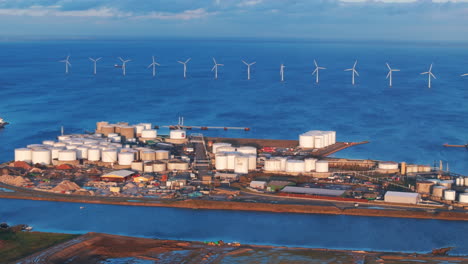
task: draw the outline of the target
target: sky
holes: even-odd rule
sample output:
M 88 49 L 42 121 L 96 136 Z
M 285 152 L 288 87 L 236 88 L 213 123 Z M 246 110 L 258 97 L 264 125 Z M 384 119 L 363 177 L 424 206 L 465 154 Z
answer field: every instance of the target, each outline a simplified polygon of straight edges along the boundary
M 115 37 L 164 38 L 246 38 L 303 39 L 421 41 L 468 41 L 468 0 L 300 0 L 103 0 L 99 1 L 87 0 L 0 0 L 0 38 L 111 38 Z

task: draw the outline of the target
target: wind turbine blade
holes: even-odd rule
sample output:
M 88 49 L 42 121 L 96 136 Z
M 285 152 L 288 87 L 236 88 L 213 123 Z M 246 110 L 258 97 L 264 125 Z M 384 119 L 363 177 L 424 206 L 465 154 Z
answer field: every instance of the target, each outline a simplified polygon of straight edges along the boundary
M 359 73 L 355 70 L 353 68 L 353 70 L 358 77 L 359 77 Z
M 432 63 L 430 66 L 429 72 L 431 72 L 433 65 Z
M 100 57 L 95 60 L 98 61 L 103 58 L 101 57 Z
M 192 59 L 190 58 L 186 60 L 185 63 L 187 63 Z
M 89 57 L 88 56 L 89 60 L 94 61 L 95 61 L 95 60 Z
M 185 64 L 185 63 L 181 61 L 176 61 L 181 64 Z
M 421 74 L 421 75 L 430 73 L 428 72 L 424 72 L 419 74 Z
M 318 67 L 318 69 L 327 69 L 324 67 Z
M 58 62 L 66 62 L 66 60 L 61 60 Z
M 318 68 L 316 68 L 312 73 L 313 76 L 318 70 Z
M 121 57 L 118 57 L 123 63 L 124 61 Z
M 352 69 L 346 69 L 343 71 L 350 71 L 354 69 Z
M 215 64 L 211 70 L 212 71 L 214 71 L 216 67 L 216 66 Z
M 149 68 L 155 64 L 152 64 L 154 63 L 150 64 L 147 68 Z
M 356 66 L 358 61 L 356 60 L 353 67 L 354 69 Z
M 156 65 L 161 66 L 160 64 L 155 62 Z
M 219 66 L 224 66 L 224 64 L 216 64 Z
M 435 79 L 437 79 L 434 74 L 430 73 L 429 74 Z
M 254 62 L 249 65 L 253 65 L 257 63 L 255 62 Z
M 314 58 L 314 63 L 317 68 L 318 66 L 318 65 L 315 59 Z
M 216 60 L 214 59 L 216 58 L 212 58 L 215 65 L 216 64 L 217 64 Z
M 248 66 L 249 64 L 244 61 L 243 59 L 242 61 L 243 63 Z
M 400 69 L 394 69 L 391 71 L 400 71 Z
M 388 63 L 386 63 L 386 67 L 387 66 L 389 70 L 392 70 Z
M 391 74 L 391 71 L 389 71 L 386 77 L 387 80 L 390 76 Z

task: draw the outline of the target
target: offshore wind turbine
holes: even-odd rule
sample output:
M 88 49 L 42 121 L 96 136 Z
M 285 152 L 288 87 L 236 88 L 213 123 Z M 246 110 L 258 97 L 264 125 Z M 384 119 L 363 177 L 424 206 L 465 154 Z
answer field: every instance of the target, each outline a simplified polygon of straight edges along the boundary
M 429 70 L 429 71 L 421 73 L 421 75 L 427 74 L 428 76 L 428 88 L 431 88 L 431 77 L 434 77 L 432 78 L 437 79 L 433 73 L 432 72 L 432 68 L 433 64 L 431 64 Z
M 255 64 L 256 64 L 256 62 L 248 63 L 243 60 L 242 61 L 247 67 L 247 76 L 248 78 L 246 79 L 250 80 L 250 67 Z
M 122 66 L 123 76 L 127 75 L 126 74 L 126 63 L 132 61 L 129 59 L 130 60 L 125 60 L 120 57 L 118 57 L 122 62 Z
M 356 66 L 358 61 L 356 60 L 352 68 L 344 70 L 347 71 L 352 71 L 352 85 L 356 84 L 355 83 L 355 73 L 359 78 L 359 75 L 355 68 Z
M 392 87 L 392 72 L 397 71 L 401 71 L 398 69 L 393 69 L 390 67 L 388 63 L 386 63 L 387 67 L 388 67 L 389 71 L 386 77 L 386 79 L 389 79 L 389 86 Z
M 102 60 L 102 57 L 96 58 L 98 59 L 94 59 L 90 57 L 89 58 L 93 63 L 94 64 L 93 73 L 95 76 L 97 73 L 97 65 L 96 67 L 97 61 L 99 61 L 101 58 Z
M 319 67 L 315 59 L 314 62 L 314 63 L 316 67 L 314 71 L 312 73 L 313 76 L 315 73 L 316 77 L 316 83 L 319 83 L 319 70 L 323 69 L 327 69 L 323 67 Z
M 215 71 L 215 78 L 217 81 L 218 77 L 218 66 L 224 66 L 224 64 L 218 64 L 215 59 L 214 57 L 213 59 L 214 65 L 212 69 L 211 70 L 211 71 Z
M 68 74 L 69 70 L 68 71 L 68 67 L 71 67 L 71 63 L 69 61 L 70 55 L 68 55 L 65 60 L 58 61 L 60 62 L 64 62 L 65 64 L 65 73 Z
M 159 64 L 155 61 L 155 57 L 153 55 L 152 57 L 152 62 L 147 68 L 153 67 L 152 68 L 152 76 L 154 77 L 156 74 L 156 65 L 159 66 L 161 65 Z
M 187 64 L 191 59 L 190 57 L 189 60 L 188 58 L 185 62 L 179 61 L 178 62 L 178 63 L 183 64 L 183 69 L 184 79 L 186 78 Z
M 282 64 L 281 63 L 280 70 L 281 82 L 285 81 L 284 80 L 284 69 L 286 66 Z

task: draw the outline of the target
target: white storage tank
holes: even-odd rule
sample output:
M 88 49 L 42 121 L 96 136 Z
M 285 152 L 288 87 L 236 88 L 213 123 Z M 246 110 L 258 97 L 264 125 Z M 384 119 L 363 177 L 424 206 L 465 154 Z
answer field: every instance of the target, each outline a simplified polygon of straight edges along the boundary
M 323 148 L 325 146 L 324 143 L 324 137 L 322 135 L 318 135 L 314 137 L 314 144 L 315 148 Z
M 325 173 L 323 172 L 328 172 L 329 170 L 329 164 L 327 160 L 320 160 L 316 162 L 316 172 Z
M 56 142 L 55 144 L 54 142 L 54 147 L 61 147 L 65 148 L 67 144 L 63 142 Z
M 15 161 L 22 161 L 30 163 L 32 162 L 32 150 L 28 148 L 17 148 L 19 149 L 15 149 Z
M 151 150 L 145 150 L 141 152 L 141 160 L 146 161 L 154 161 L 156 156 L 155 151 Z
M 169 151 L 165 150 L 156 150 L 155 153 L 155 158 L 156 160 L 160 160 L 169 159 L 170 153 Z
M 433 186 L 433 196 L 437 197 L 442 198 L 444 190 L 446 190 L 446 187 L 444 186 Z
M 236 150 L 236 148 L 231 146 L 220 146 L 216 148 L 216 153 L 227 152 L 235 152 Z
M 118 164 L 121 165 L 126 166 L 131 165 L 134 160 L 135 154 L 131 152 L 122 152 L 118 154 Z
M 315 146 L 315 142 L 314 135 L 306 133 L 299 135 L 299 144 L 301 148 L 314 148 Z
M 267 171 L 281 171 L 281 161 L 277 159 L 268 159 L 270 160 L 266 160 L 264 164 L 264 170 Z
M 88 150 L 88 160 L 91 161 L 99 161 L 101 158 L 101 150 L 98 148 L 92 148 Z
M 325 131 L 321 133 L 322 138 L 323 136 L 324 147 L 329 146 L 330 144 L 331 135 L 326 131 Z
M 115 149 L 106 149 L 101 152 L 102 160 L 104 162 L 108 162 L 113 163 L 117 161 L 117 150 Z
M 442 182 L 441 180 L 439 184 L 442 186 L 446 187 L 447 189 L 451 189 L 453 182 L 453 180 L 443 180 Z
M 50 146 L 54 146 L 55 142 L 56 141 L 50 140 L 46 140 L 42 142 L 43 145 Z
M 212 153 L 215 154 L 217 153 L 217 149 L 220 147 L 229 147 L 233 146 L 229 143 L 228 143 L 216 142 L 218 143 L 213 143 L 212 148 Z
M 150 123 L 141 123 L 138 125 L 143 125 L 145 130 L 149 130 L 152 129 L 152 124 Z
M 171 130 L 170 133 L 170 139 L 185 139 L 186 137 L 186 131 L 181 129 L 177 129 L 175 130 Z
M 378 168 L 380 169 L 387 170 L 398 170 L 398 163 L 389 161 L 380 161 L 378 164 Z
M 42 149 L 47 148 L 47 146 L 42 144 L 31 144 L 26 146 L 28 147 L 26 148 L 35 149 Z
M 274 158 L 280 161 L 280 170 L 278 171 L 284 171 L 286 170 L 286 166 L 287 158 L 285 157 L 276 157 Z
M 286 163 L 286 172 L 289 172 L 300 173 L 305 171 L 305 162 L 302 160 L 287 160 Z
M 60 135 L 62 136 L 58 136 L 57 139 L 60 141 L 64 141 L 70 139 L 70 136 L 68 135 Z
M 58 154 L 58 160 L 61 161 L 75 161 L 77 158 L 77 154 L 75 150 L 60 150 Z
M 235 158 L 241 153 L 235 152 L 226 152 L 227 160 L 227 169 L 230 170 L 234 170 L 235 168 Z
M 215 157 L 215 168 L 218 170 L 225 170 L 229 167 L 227 167 L 228 159 L 226 154 L 224 153 L 217 153 Z
M 177 161 L 171 161 L 167 163 L 167 169 L 170 170 L 188 170 L 189 166 L 188 167 L 188 163 Z
M 249 169 L 249 159 L 247 156 L 241 155 L 239 155 L 235 157 L 235 163 L 234 172 L 237 173 L 243 174 L 247 174 Z
M 139 125 L 135 125 L 135 129 L 136 133 L 137 134 L 141 135 L 142 132 L 145 128 L 145 126 L 141 124 L 137 124 Z M 148 128 L 151 129 L 151 128 L 152 127 Z
M 250 146 L 244 146 L 237 148 L 237 152 L 239 152 L 243 154 L 255 154 L 256 156 L 257 152 L 257 148 Z
M 151 129 L 146 129 L 142 131 L 141 136 L 142 138 L 149 139 L 155 139 L 157 136 L 157 130 Z
M 79 146 L 75 145 L 68 145 L 67 144 L 66 149 L 71 150 L 73 150 L 77 148 Z
M 85 146 L 80 146 L 76 148 L 77 159 L 87 159 L 88 157 L 88 152 L 89 148 Z
M 32 163 L 34 164 L 49 165 L 51 162 L 51 154 L 50 150 L 46 149 L 41 149 L 37 148 L 32 150 Z
M 132 170 L 143 171 L 144 167 L 143 169 L 143 162 L 138 161 L 138 162 L 136 161 L 134 162 L 132 162 L 131 167 Z
M 153 163 L 153 172 L 162 172 L 167 170 L 167 166 L 166 163 L 162 162 L 158 163 L 160 162 L 157 162 Z
M 445 190 L 444 193 L 444 200 L 451 201 L 455 201 L 456 196 L 456 192 L 453 190 Z
M 249 164 L 248 169 L 252 171 L 252 170 L 256 170 L 257 166 L 257 155 L 255 154 L 256 155 L 252 154 L 248 154 L 250 155 L 247 155 L 249 160 L 248 163 Z
M 153 171 L 153 164 L 151 163 L 144 163 L 143 170 L 144 172 L 148 173 L 152 173 Z
M 462 203 L 468 203 L 468 193 L 460 193 L 459 196 L 459 202 Z
M 468 186 L 468 177 L 465 177 L 464 180 L 464 186 Z
M 461 186 L 465 185 L 461 182 L 463 182 L 462 178 L 458 177 L 458 179 L 457 177 L 455 181 L 456 185 L 457 186 Z
M 316 165 L 317 159 L 311 158 L 309 158 L 304 160 L 305 164 L 305 172 L 308 172 L 315 171 L 316 167 Z
M 54 160 L 59 158 L 59 153 L 60 151 L 66 149 L 62 147 L 53 147 L 49 149 L 51 152 L 51 159 Z

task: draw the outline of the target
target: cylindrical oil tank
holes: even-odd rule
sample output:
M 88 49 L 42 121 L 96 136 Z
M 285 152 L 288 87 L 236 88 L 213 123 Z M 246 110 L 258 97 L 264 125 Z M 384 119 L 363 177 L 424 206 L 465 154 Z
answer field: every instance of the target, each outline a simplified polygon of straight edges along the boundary
M 74 139 L 68 144 L 73 145 L 77 145 L 75 146 L 83 145 L 83 141 L 79 139 Z
M 71 150 L 73 150 L 77 148 L 79 146 L 75 145 L 68 145 L 67 144 L 66 149 Z
M 460 193 L 459 196 L 459 202 L 462 203 L 468 203 L 468 193 Z
M 286 166 L 287 158 L 285 157 L 276 157 L 274 158 L 280 161 L 280 167 L 279 171 L 286 171 Z
M 408 164 L 406 169 L 407 171 L 407 173 L 417 173 L 418 171 L 418 165 L 412 164 Z
M 104 162 L 109 162 L 113 163 L 117 161 L 117 150 L 115 149 L 106 149 L 101 152 L 102 160 Z
M 256 170 L 257 166 L 257 155 L 255 154 L 248 154 L 247 156 L 249 161 L 248 162 L 248 170 L 253 171 L 251 170 Z
M 96 130 L 101 131 L 103 126 L 105 126 L 109 124 L 107 121 L 99 121 L 101 122 L 97 122 L 96 125 Z
M 226 152 L 227 160 L 227 169 L 230 170 L 234 170 L 235 166 L 235 158 L 240 154 L 237 152 Z
M 330 145 L 330 139 L 331 139 L 330 135 L 327 131 L 323 131 L 321 134 L 323 138 L 323 143 L 324 147 L 326 147 Z
M 53 147 L 48 149 L 51 151 L 51 159 L 54 160 L 59 158 L 59 153 L 60 151 L 66 149 L 62 147 Z
M 439 184 L 440 180 L 438 179 L 428 179 L 425 181 L 433 182 L 435 184 Z
M 62 136 L 58 136 L 57 138 L 59 141 L 63 141 L 68 140 L 70 139 L 70 135 L 60 135 Z
M 218 146 L 216 149 L 216 153 L 227 152 L 235 152 L 236 150 L 236 148 L 231 146 Z
M 186 131 L 181 129 L 177 129 L 175 130 L 171 130 L 170 133 L 170 139 L 185 139 L 186 137 Z
M 152 129 L 152 124 L 150 123 L 140 123 L 140 125 L 143 125 L 145 130 L 149 130 Z
M 332 140 L 331 142 L 332 144 L 336 144 L 336 131 L 330 131 Z
M 287 160 L 286 163 L 286 172 L 289 172 L 300 173 L 305 171 L 305 162 L 302 160 Z
M 89 148 L 85 146 L 80 146 L 76 148 L 77 159 L 87 159 L 88 157 L 88 152 Z
M 166 150 L 156 150 L 155 153 L 155 159 L 158 160 L 169 159 L 170 152 Z
M 151 150 L 146 150 L 141 153 L 141 160 L 146 161 L 154 161 L 155 159 L 155 151 Z
M 433 186 L 433 193 L 432 191 L 433 196 L 441 198 L 443 195 L 443 191 L 447 188 L 444 186 Z
M 157 130 L 151 129 L 146 129 L 142 131 L 141 136 L 142 138 L 149 139 L 155 139 L 157 136 Z
M 54 142 L 54 147 L 66 147 L 67 144 L 63 142 L 56 142 L 55 144 Z
M 119 133 L 110 133 L 106 136 L 110 138 L 114 137 L 119 136 Z
M 215 168 L 218 170 L 226 170 L 227 168 L 227 155 L 224 153 L 217 153 L 215 157 Z
M 35 164 L 49 165 L 51 162 L 51 154 L 50 150 L 46 149 L 33 149 L 32 152 L 32 163 Z
M 136 134 L 141 136 L 142 131 L 145 129 L 145 126 L 141 124 L 137 124 L 136 126 L 135 124 L 135 130 Z
M 233 146 L 229 143 L 217 142 L 218 143 L 213 143 L 212 146 L 212 153 L 216 154 L 218 151 L 217 149 L 220 147 L 229 147 Z
M 314 137 L 314 147 L 317 148 L 323 148 L 325 146 L 324 143 L 324 139 L 323 135 L 317 135 L 315 136 Z
M 281 161 L 277 159 L 268 159 L 270 160 L 265 160 L 264 166 L 264 170 L 267 171 L 281 171 Z
M 122 152 L 118 154 L 118 164 L 121 165 L 131 165 L 134 160 L 134 153 L 128 152 Z
M 152 173 L 153 171 L 153 163 L 151 162 L 146 162 L 148 163 L 144 163 L 143 167 L 143 171 L 146 173 Z
M 170 170 L 188 170 L 189 166 L 188 167 L 188 163 L 177 161 L 171 161 L 167 163 L 167 169 Z
M 457 186 L 463 186 L 463 184 L 461 184 L 462 180 L 459 176 L 458 179 L 457 177 L 455 181 L 456 185 Z
M 88 150 L 88 160 L 91 161 L 99 161 L 101 158 L 101 150 L 98 148 L 92 148 Z
M 120 135 L 126 138 L 127 139 L 134 138 L 135 136 L 135 127 L 131 126 L 121 126 Z
M 453 180 L 443 180 L 445 181 L 440 181 L 439 185 L 440 184 L 442 186 L 446 187 L 447 189 L 451 189 L 453 182 Z
M 143 162 L 139 161 L 134 161 L 133 163 L 132 161 L 131 168 L 132 170 L 143 171 Z
M 48 146 L 41 144 L 31 144 L 26 146 L 28 147 L 26 148 L 35 149 L 43 149 L 48 147 Z
M 77 158 L 77 154 L 75 150 L 61 150 L 60 152 L 59 150 L 58 160 L 61 161 L 75 161 Z
M 43 145 L 50 146 L 54 146 L 55 142 L 56 141 L 50 140 L 46 140 L 42 142 Z
M 15 161 L 22 161 L 30 163 L 32 162 L 32 150 L 28 148 L 17 148 L 19 149 L 15 149 Z
M 115 127 L 115 133 L 121 134 L 119 133 L 121 133 L 121 129 L 122 125 L 118 124 L 116 124 Z
M 378 164 L 378 168 L 380 169 L 387 170 L 398 170 L 398 163 L 390 161 L 380 161 Z
M 121 143 L 122 141 L 122 137 L 120 136 L 115 136 L 111 137 L 111 142 L 116 143 Z
M 162 162 L 154 162 L 153 165 L 153 171 L 156 172 L 162 172 L 167 170 L 167 166 L 166 163 Z
M 237 173 L 243 174 L 247 174 L 249 169 L 249 160 L 248 156 L 243 155 L 239 155 L 235 157 L 235 163 L 234 172 Z
M 101 133 L 105 136 L 107 136 L 112 133 L 115 133 L 115 126 L 113 125 L 103 125 L 101 128 Z
M 314 148 L 315 146 L 315 144 L 314 135 L 309 134 L 305 133 L 299 136 L 299 144 L 301 148 Z
M 305 164 L 305 172 L 308 172 L 315 171 L 316 167 L 316 165 L 317 159 L 311 158 L 309 158 L 304 160 Z
M 431 171 L 431 167 L 428 165 L 418 165 L 418 172 L 429 172 Z
M 102 138 L 103 136 L 103 134 L 101 133 L 97 133 L 93 134 L 93 137 L 98 138 Z
M 244 154 L 255 154 L 256 156 L 257 152 L 257 148 L 250 146 L 242 146 L 238 148 L 237 149 L 236 151 L 241 153 Z
M 329 171 L 329 164 L 327 160 L 320 160 L 316 162 L 316 172 L 322 172 L 320 173 L 327 172 Z
M 445 190 L 444 193 L 444 200 L 451 201 L 455 201 L 456 196 L 456 192 L 453 190 Z
M 464 186 L 468 186 L 468 177 L 465 177 L 464 180 Z

